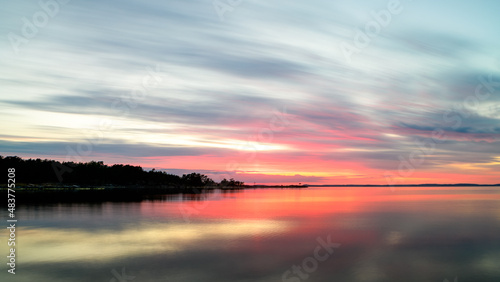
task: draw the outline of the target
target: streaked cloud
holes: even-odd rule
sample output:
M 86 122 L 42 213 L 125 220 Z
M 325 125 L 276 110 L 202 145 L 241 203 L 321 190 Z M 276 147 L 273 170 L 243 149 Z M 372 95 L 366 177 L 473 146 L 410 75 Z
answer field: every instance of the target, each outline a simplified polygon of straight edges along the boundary
M 17 55 L 8 35 L 22 36 L 27 21 L 34 25 L 33 14 L 44 9 L 35 1 L 6 3 L 0 14 L 0 33 L 5 34 L 0 55 L 1 117 L 0 155 L 68 159 L 68 146 L 74 150 L 83 143 L 92 145 L 89 153 L 77 157 L 83 160 L 101 160 L 112 163 L 124 162 L 173 171 L 204 171 L 241 177 L 248 182 L 271 183 L 387 183 L 384 174 L 388 171 L 397 172 L 402 160 L 420 148 L 416 140 L 431 140 L 435 129 L 442 130 L 446 138 L 435 147 L 404 181 L 410 183 L 433 182 L 444 183 L 473 181 L 499 184 L 497 159 L 500 140 L 500 47 L 500 40 L 495 31 L 500 22 L 496 14 L 500 4 L 484 1 L 445 1 L 437 5 L 430 1 L 400 1 L 401 13 L 392 15 L 390 20 L 367 45 L 347 60 L 340 46 L 344 43 L 351 44 L 360 30 L 388 5 L 388 1 L 356 1 L 337 3 L 321 0 L 305 3 L 246 1 L 220 19 L 210 1 L 73 1 L 59 5 L 59 10 L 44 26 L 37 27 L 36 36 L 20 43 Z M 148 75 L 158 78 L 145 87 Z

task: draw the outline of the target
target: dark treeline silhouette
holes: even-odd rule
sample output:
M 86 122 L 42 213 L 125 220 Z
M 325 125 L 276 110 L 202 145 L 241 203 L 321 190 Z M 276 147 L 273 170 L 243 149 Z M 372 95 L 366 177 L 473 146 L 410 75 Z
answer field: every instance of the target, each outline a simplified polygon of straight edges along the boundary
M 213 187 L 217 186 L 228 187 L 239 187 L 244 185 L 244 183 L 233 179 L 228 180 L 224 179 L 219 183 L 200 173 L 191 173 L 180 176 L 153 169 L 150 171 L 145 171 L 142 167 L 129 165 L 117 164 L 109 166 L 100 161 L 93 161 L 85 163 L 61 162 L 53 160 L 41 159 L 25 159 L 15 156 L 10 156 L 6 157 L 0 156 L 0 170 L 6 172 L 8 168 L 15 168 L 16 172 L 16 182 L 26 184 L 51 184 L 101 186 L 105 185 L 140 186 L 155 186 L 196 187 Z

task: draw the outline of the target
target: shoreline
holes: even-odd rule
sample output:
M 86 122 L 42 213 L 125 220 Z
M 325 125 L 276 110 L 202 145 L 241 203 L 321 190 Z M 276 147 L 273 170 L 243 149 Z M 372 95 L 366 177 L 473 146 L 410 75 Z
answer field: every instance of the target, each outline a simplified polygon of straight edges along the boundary
M 487 185 L 475 184 L 422 184 L 396 185 L 392 186 L 388 185 L 254 185 L 232 186 L 215 186 L 196 187 L 173 185 L 131 185 L 125 186 L 121 185 L 91 186 L 67 185 L 47 184 L 37 185 L 20 183 L 15 189 L 15 194 L 23 204 L 39 204 L 70 203 L 82 203 L 87 202 L 91 203 L 106 202 L 139 202 L 145 200 L 164 200 L 170 196 L 192 194 L 211 194 L 218 190 L 223 193 L 241 191 L 247 189 L 299 189 L 319 187 L 427 187 L 499 187 L 500 184 L 491 184 Z M 7 192 L 8 188 L 4 185 L 0 185 L 0 191 Z M 0 206 L 5 205 L 0 202 Z
M 62 203 L 85 202 L 124 202 L 150 200 L 160 200 L 167 196 L 189 194 L 200 194 L 213 193 L 218 190 L 223 192 L 236 191 L 247 189 L 263 189 L 270 188 L 293 189 L 307 188 L 307 186 L 290 185 L 284 186 L 266 186 L 258 185 L 252 186 L 248 185 L 240 186 L 214 186 L 196 187 L 165 185 L 139 186 L 140 185 L 126 186 L 85 186 L 81 187 L 77 185 L 55 185 L 51 184 L 43 185 L 18 184 L 13 195 L 19 196 L 18 199 L 22 199 L 21 203 L 28 204 L 33 203 L 37 204 L 42 203 Z M 5 186 L 1 186 L 0 191 L 7 192 L 8 188 Z

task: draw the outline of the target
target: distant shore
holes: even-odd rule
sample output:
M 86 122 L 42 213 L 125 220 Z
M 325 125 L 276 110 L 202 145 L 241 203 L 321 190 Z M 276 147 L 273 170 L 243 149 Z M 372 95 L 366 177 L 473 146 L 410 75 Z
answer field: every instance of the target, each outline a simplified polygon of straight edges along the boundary
M 462 183 L 459 183 L 455 184 L 408 184 L 386 185 L 374 185 L 370 184 L 360 185 L 354 185 L 350 184 L 346 185 L 341 185 L 337 184 L 331 185 L 330 184 L 326 185 L 308 185 L 311 187 L 464 187 L 473 186 L 471 187 L 478 186 L 500 186 L 500 184 L 478 184 Z
M 25 184 L 19 183 L 15 189 L 15 194 L 19 204 L 71 203 L 78 202 L 128 202 L 132 201 L 139 202 L 145 200 L 160 200 L 173 195 L 213 193 L 217 190 L 223 192 L 233 192 L 246 189 L 264 189 L 268 188 L 291 189 L 300 189 L 312 187 L 391 187 L 390 185 L 281 185 L 253 185 L 231 186 L 220 186 L 220 185 L 196 187 L 189 186 L 159 185 L 107 185 L 103 186 L 69 185 L 64 185 L 51 183 L 43 184 Z M 393 185 L 392 187 L 481 187 L 499 187 L 500 184 L 491 184 L 487 185 L 481 184 L 410 184 L 408 185 Z M 6 185 L 0 185 L 0 191 L 7 193 L 7 189 Z

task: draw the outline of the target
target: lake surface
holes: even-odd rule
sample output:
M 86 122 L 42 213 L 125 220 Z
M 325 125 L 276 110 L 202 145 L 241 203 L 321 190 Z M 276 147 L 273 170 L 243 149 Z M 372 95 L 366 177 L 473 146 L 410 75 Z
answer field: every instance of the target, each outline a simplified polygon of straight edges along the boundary
M 17 256 L 16 275 L 7 274 L 5 255 L 1 266 L 0 281 L 137 281 L 213 282 L 272 281 L 329 281 L 451 281 L 500 281 L 500 187 L 408 187 L 384 188 L 358 187 L 312 187 L 304 189 L 252 189 L 237 191 L 216 191 L 207 194 L 166 196 L 158 200 L 126 203 L 58 204 L 27 206 L 19 206 L 17 210 Z M 7 231 L 0 242 L 2 253 L 7 254 Z

